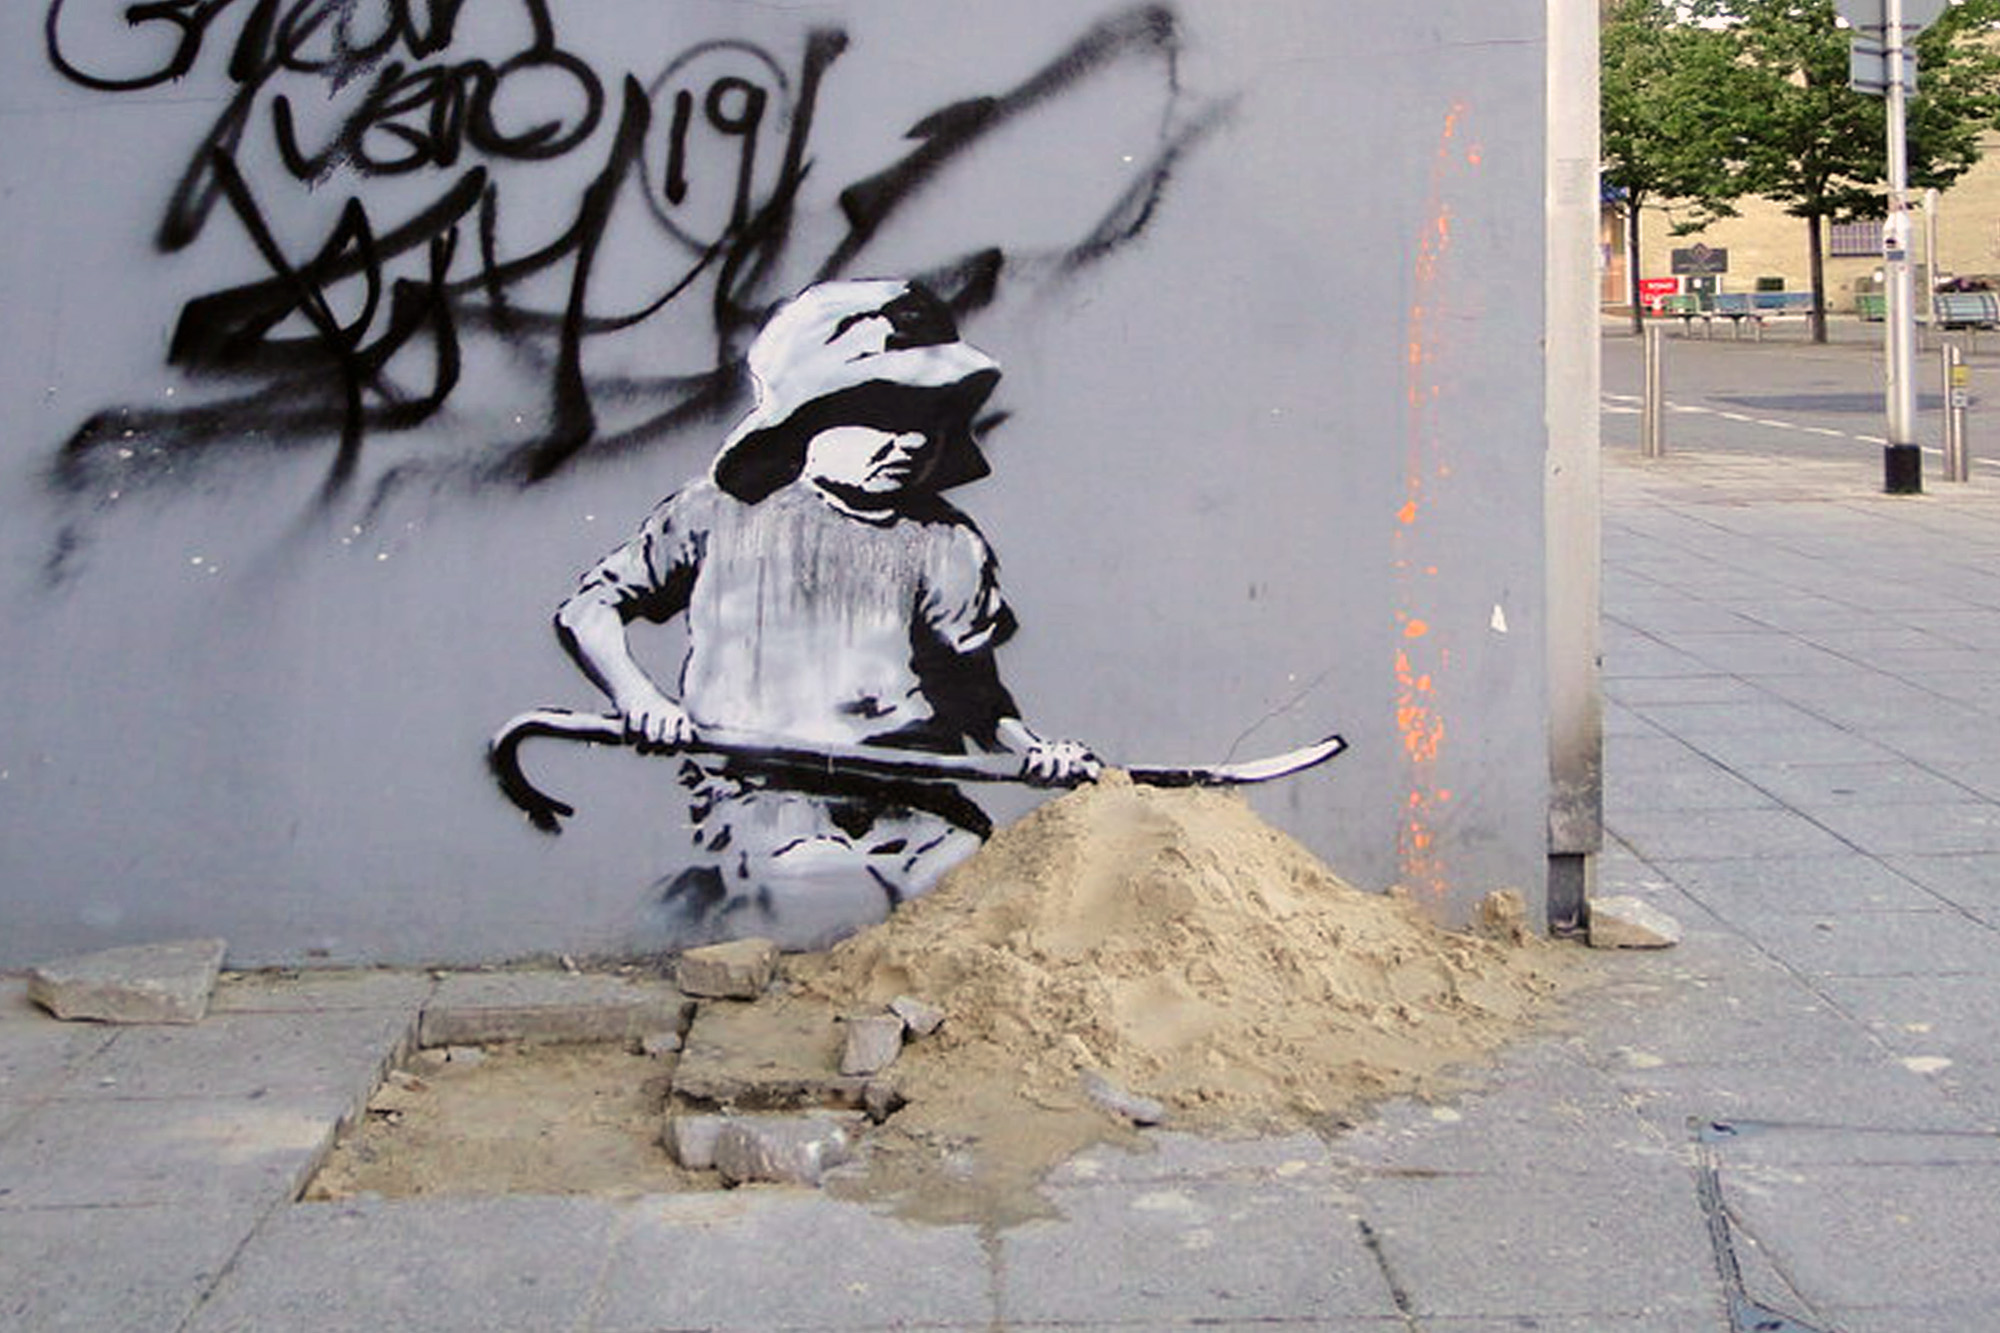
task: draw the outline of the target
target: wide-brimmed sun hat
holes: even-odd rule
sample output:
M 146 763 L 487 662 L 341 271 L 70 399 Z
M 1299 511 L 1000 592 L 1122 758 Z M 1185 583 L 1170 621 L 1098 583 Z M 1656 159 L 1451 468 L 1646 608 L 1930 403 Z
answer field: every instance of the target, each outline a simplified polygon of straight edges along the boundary
M 1000 379 L 999 365 L 983 352 L 961 341 L 950 310 L 932 293 L 913 281 L 875 279 L 826 282 L 808 288 L 773 314 L 750 346 L 747 361 L 757 392 L 754 406 L 725 439 L 710 468 L 714 482 L 733 496 L 753 503 L 799 476 L 807 444 L 818 432 L 837 425 L 871 425 L 892 430 L 920 429 L 934 434 L 941 449 L 926 488 L 940 491 L 984 476 L 990 469 L 972 434 L 972 420 Z

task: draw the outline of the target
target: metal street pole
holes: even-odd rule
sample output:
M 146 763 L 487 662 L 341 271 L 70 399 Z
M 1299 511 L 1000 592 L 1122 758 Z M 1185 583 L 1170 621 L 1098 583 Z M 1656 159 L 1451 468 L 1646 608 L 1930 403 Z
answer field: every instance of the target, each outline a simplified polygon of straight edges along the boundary
M 1641 457 L 1650 460 L 1660 459 L 1665 455 L 1663 371 L 1664 328 L 1656 322 L 1645 327 L 1643 366 L 1643 390 L 1641 414 Z
M 1924 317 L 1935 326 L 1937 311 L 1936 293 L 1944 274 L 1938 262 L 1940 193 L 1936 188 L 1929 188 L 1924 193 L 1922 204 L 1925 228 L 1924 269 L 1926 280 L 1925 298 L 1922 304 Z
M 1891 494 L 1914 494 L 1922 491 L 1921 451 L 1915 441 L 1914 322 L 1912 279 L 1909 260 L 1910 223 L 1907 194 L 1906 100 L 1903 16 L 1904 0 L 1883 0 L 1889 191 L 1888 216 L 1884 229 L 1887 444 L 1884 453 L 1884 490 Z
M 1943 476 L 1946 481 L 1961 483 L 1969 481 L 1970 463 L 1966 433 L 1966 411 L 1969 401 L 1969 368 L 1964 364 L 1962 350 L 1956 342 L 1946 342 L 1941 350 L 1945 391 Z

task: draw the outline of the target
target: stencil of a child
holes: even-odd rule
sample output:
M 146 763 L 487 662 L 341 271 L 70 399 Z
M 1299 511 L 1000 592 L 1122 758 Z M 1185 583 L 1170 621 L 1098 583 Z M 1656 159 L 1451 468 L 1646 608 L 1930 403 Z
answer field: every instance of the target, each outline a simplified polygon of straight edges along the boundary
M 996 362 L 961 340 L 948 308 L 917 283 L 877 280 L 828 282 L 808 289 L 774 313 L 748 352 L 757 402 L 725 440 L 705 477 L 667 497 L 628 540 L 587 572 L 555 617 L 561 642 L 619 712 L 628 739 L 651 751 L 678 751 L 709 727 L 768 736 L 785 746 L 865 745 L 947 753 L 979 749 L 1019 754 L 1028 780 L 1061 785 L 1097 775 L 1098 761 L 1080 743 L 1044 740 L 1027 726 L 1000 677 L 993 653 L 1017 628 L 998 586 L 996 560 L 975 525 L 940 494 L 988 473 L 972 424 L 1000 377 Z M 699 859 L 668 882 L 661 903 L 686 939 L 767 933 L 804 948 L 869 922 L 828 920 L 813 904 L 831 884 L 870 883 L 874 919 L 931 885 L 991 832 L 986 814 L 950 784 L 828 775 L 824 781 L 705 758 L 692 750 L 682 764 Z M 685 616 L 688 643 L 674 698 L 641 665 L 626 634 L 632 620 L 663 622 Z

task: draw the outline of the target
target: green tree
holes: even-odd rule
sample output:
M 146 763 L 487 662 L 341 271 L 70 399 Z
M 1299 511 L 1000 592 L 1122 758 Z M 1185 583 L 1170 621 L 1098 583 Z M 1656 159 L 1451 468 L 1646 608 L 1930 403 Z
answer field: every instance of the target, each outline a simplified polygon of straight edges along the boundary
M 1604 9 L 1600 35 L 1601 181 L 1625 228 L 1628 257 L 1628 292 L 1635 334 L 1644 324 L 1639 292 L 1642 216 L 1649 207 L 1665 212 L 1675 234 L 1698 230 L 1709 221 L 1735 213 L 1732 202 L 1743 194 L 1727 108 L 1740 78 L 1734 44 L 1724 32 L 1686 22 L 1682 7 L 1667 0 L 1610 0 Z
M 1814 341 L 1825 342 L 1824 231 L 1828 221 L 1882 217 L 1887 211 L 1886 111 L 1882 100 L 1849 89 L 1851 31 L 1837 25 L 1834 0 L 1698 0 L 1689 10 L 1732 42 L 1738 74 L 1726 110 L 1746 192 L 1770 199 L 1806 221 Z M 2000 0 L 1956 0 L 1914 40 L 1919 64 L 1919 92 L 1907 102 L 1908 181 L 1913 189 L 1946 188 L 1977 160 L 1980 135 L 2000 118 L 2000 52 L 1992 41 Z

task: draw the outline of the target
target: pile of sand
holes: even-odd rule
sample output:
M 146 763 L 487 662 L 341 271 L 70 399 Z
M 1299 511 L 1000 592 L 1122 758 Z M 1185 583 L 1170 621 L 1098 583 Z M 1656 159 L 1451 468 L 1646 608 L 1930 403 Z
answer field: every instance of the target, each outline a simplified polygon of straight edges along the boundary
M 1111 772 L 1100 782 L 1057 798 L 995 836 L 982 851 L 888 921 L 792 968 L 797 988 L 857 1011 L 909 994 L 943 1007 L 950 1017 L 938 1036 L 910 1046 L 897 1070 L 913 1101 L 901 1117 L 920 1135 L 971 1143 L 1031 1174 L 1103 1131 L 1079 1085 L 1084 1070 L 1167 1105 L 1171 1124 L 1202 1129 L 1266 1130 L 1326 1125 L 1388 1095 L 1431 1092 L 1441 1074 L 1516 1036 L 1560 986 L 1562 968 L 1553 948 L 1444 932 L 1403 899 L 1354 890 L 1302 846 L 1263 822 L 1240 797 L 1212 791 L 1147 789 Z

